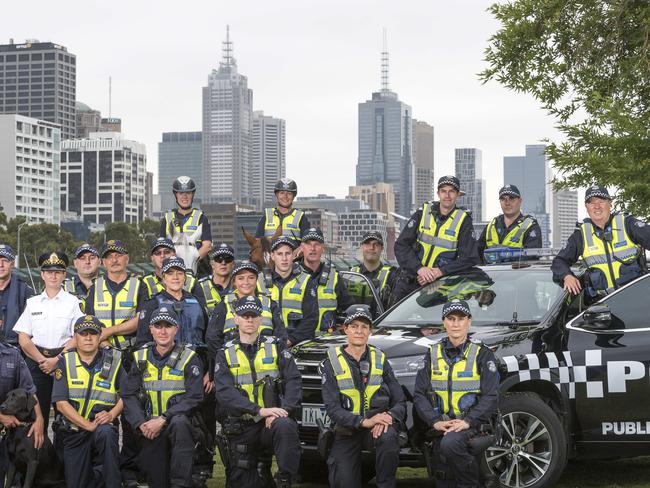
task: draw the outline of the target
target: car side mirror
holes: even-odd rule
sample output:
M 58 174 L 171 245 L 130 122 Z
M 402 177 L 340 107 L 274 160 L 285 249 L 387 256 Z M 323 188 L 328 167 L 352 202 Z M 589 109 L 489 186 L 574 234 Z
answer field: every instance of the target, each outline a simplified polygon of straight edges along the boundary
M 583 314 L 583 328 L 593 330 L 604 330 L 610 327 L 612 320 L 611 310 L 605 305 L 593 305 L 585 310 Z

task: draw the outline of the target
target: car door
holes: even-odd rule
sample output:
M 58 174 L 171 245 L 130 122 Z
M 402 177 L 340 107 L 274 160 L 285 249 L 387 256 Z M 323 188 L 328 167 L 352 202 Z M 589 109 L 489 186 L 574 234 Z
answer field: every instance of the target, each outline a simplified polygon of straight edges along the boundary
M 354 298 L 356 302 L 369 305 L 372 314 L 375 319 L 384 312 L 378 291 L 369 279 L 361 273 L 350 271 L 339 271 L 339 276 L 343 281 L 350 295 Z
M 607 297 L 594 306 L 588 308 L 567 324 L 567 344 L 565 356 L 569 358 L 567 381 L 570 395 L 574 398 L 577 432 L 576 440 L 592 449 L 611 447 L 612 443 L 629 443 L 628 447 L 636 449 L 645 446 L 641 451 L 650 452 L 650 409 L 647 402 L 650 397 L 650 381 L 648 375 L 650 363 L 650 275 L 646 275 Z M 593 308 L 599 306 L 608 308 Z

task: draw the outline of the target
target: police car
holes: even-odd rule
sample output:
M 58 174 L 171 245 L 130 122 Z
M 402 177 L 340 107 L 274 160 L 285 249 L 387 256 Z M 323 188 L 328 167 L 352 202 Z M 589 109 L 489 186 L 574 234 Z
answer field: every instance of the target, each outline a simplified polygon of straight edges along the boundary
M 411 401 L 417 371 L 429 344 L 442 336 L 441 307 L 447 301 L 455 297 L 467 300 L 472 310 L 471 337 L 481 341 L 495 352 L 501 377 L 501 429 L 497 443 L 484 454 L 483 469 L 494 474 L 504 487 L 554 487 L 569 459 L 626 457 L 650 454 L 650 328 L 650 275 L 643 276 L 591 305 L 583 296 L 572 297 L 551 280 L 550 259 L 521 256 L 509 262 L 499 262 L 472 269 L 460 276 L 448 276 L 413 293 L 378 318 L 370 343 L 384 351 L 407 395 Z M 294 350 L 303 378 L 303 412 L 300 431 L 305 463 L 322 463 L 314 449 L 318 434 L 317 420 L 329 422 L 322 403 L 318 365 L 325 356 L 327 348 L 344 344 L 345 336 L 328 335 L 300 345 Z M 423 456 L 414 445 L 402 449 L 401 465 L 424 466 Z M 413 410 L 409 408 L 409 434 L 413 440 L 418 428 L 413 428 Z M 344 279 L 360 280 L 359 276 L 343 272 Z

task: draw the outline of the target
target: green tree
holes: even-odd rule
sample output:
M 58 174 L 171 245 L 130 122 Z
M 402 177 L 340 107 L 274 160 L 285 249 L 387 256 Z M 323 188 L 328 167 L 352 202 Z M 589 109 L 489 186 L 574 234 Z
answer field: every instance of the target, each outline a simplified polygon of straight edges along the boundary
M 104 232 L 93 233 L 90 239 L 91 243 L 100 249 L 104 242 L 111 239 L 120 240 L 125 244 L 129 252 L 130 263 L 145 262 L 149 262 L 150 258 L 150 248 L 151 242 L 157 238 L 160 227 L 160 222 L 149 219 L 145 219 L 140 225 L 121 222 L 114 222 L 106 224 Z
M 512 90 L 532 94 L 547 112 L 556 119 L 558 129 L 566 136 L 563 142 L 550 142 L 547 152 L 559 173 L 555 187 L 581 187 L 596 183 L 617 188 L 618 203 L 637 215 L 650 216 L 650 11 L 649 0 L 511 0 L 510 2 L 492 5 L 489 10 L 503 25 L 490 40 L 484 57 L 490 66 L 479 75 L 483 82 L 495 80 Z

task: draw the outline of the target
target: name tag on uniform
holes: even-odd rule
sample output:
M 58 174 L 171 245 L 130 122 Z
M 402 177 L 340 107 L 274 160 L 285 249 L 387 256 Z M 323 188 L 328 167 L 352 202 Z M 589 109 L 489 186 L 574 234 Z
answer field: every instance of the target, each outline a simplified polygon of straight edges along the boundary
M 79 380 L 71 380 L 71 383 L 74 385 L 83 385 L 83 381 Z
M 41 315 L 44 313 L 41 311 L 33 311 L 35 312 L 31 312 L 32 317 L 33 316 Z
M 445 235 L 454 236 L 455 234 L 454 230 L 448 229 L 446 230 L 445 231 Z
M 292 229 L 294 229 L 298 227 L 296 224 L 290 223 L 284 224 L 285 227 Z
M 198 303 L 198 300 L 196 299 L 190 298 L 186 298 L 185 301 L 187 303 L 193 304 Z
M 197 230 L 198 226 L 192 225 L 190 225 L 185 227 L 187 228 L 185 229 L 190 230 Z
M 173 375 L 179 376 L 183 376 L 183 372 L 180 370 L 174 368 L 170 368 L 169 373 Z
M 109 383 L 105 381 L 97 381 L 96 384 L 96 386 L 103 388 L 107 388 L 106 389 L 110 388 L 110 383 Z
M 472 372 L 468 372 L 462 371 L 463 372 L 458 372 L 458 377 L 470 377 L 474 374 Z
M 272 357 L 264 357 L 262 360 L 263 364 L 273 364 L 274 360 L 274 358 Z
M 614 243 L 613 246 L 615 248 L 623 247 L 623 246 L 627 245 L 627 242 L 625 241 L 619 241 L 621 242 Z
M 132 307 L 134 306 L 134 302 L 132 301 L 121 301 L 120 303 L 119 301 L 119 306 L 122 307 Z

